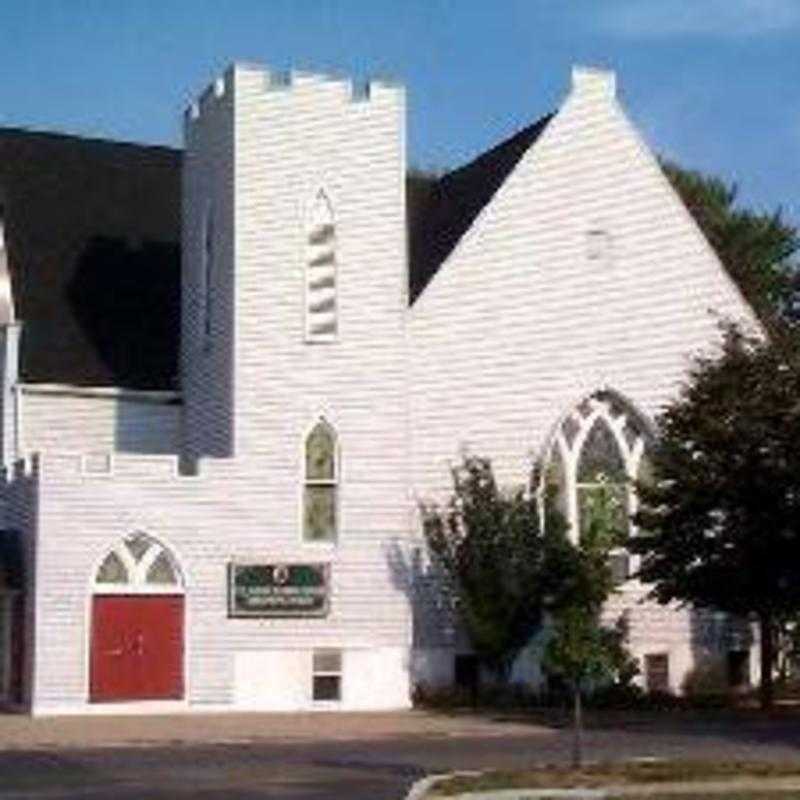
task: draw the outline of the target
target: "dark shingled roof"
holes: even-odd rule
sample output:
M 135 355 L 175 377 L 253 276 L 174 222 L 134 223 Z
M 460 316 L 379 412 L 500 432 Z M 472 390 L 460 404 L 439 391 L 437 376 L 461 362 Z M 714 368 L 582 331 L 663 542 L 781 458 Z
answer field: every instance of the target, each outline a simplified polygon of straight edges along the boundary
M 409 295 L 411 304 L 418 297 L 470 227 L 482 209 L 487 205 L 522 157 L 541 135 L 553 115 L 548 115 L 510 137 L 469 163 L 437 179 L 417 173 L 411 173 L 407 181 L 409 237 Z
M 0 129 L 0 205 L 5 207 L 6 243 L 17 317 L 23 322 L 21 349 L 21 380 L 26 381 L 157 389 L 173 388 L 177 372 L 180 301 L 180 151 L 13 129 Z
M 4 207 L 6 239 L 16 315 L 23 323 L 20 375 L 22 381 L 151 389 L 177 389 L 180 324 L 180 178 L 182 151 L 0 127 L 0 207 Z M 550 115 L 529 126 L 466 165 L 439 178 L 412 172 L 408 177 L 409 297 L 413 303 L 506 178 L 546 127 Z

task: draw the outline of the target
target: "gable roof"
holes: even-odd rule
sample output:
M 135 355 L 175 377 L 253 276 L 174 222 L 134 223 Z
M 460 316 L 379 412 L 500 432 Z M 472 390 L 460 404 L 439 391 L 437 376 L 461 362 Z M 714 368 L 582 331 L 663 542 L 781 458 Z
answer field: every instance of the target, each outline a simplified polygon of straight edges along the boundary
M 182 151 L 49 133 L 0 128 L 0 207 L 4 208 L 5 236 L 16 318 L 24 321 L 20 349 L 20 378 L 23 382 L 165 390 L 177 388 L 180 326 L 180 224 Z M 526 127 L 467 164 L 438 178 L 411 172 L 408 177 L 409 298 L 412 304 L 551 119 L 551 114 Z
M 20 351 L 20 377 L 21 381 L 152 389 L 174 388 L 177 373 L 180 306 L 180 151 L 16 129 L 0 129 L 0 206 L 4 206 L 7 255 L 16 315 L 23 323 Z
M 488 204 L 523 156 L 535 143 L 554 115 L 550 113 L 484 153 L 469 163 L 436 179 L 413 173 L 407 182 L 409 238 L 409 300 L 412 305 L 473 223 L 483 208 Z

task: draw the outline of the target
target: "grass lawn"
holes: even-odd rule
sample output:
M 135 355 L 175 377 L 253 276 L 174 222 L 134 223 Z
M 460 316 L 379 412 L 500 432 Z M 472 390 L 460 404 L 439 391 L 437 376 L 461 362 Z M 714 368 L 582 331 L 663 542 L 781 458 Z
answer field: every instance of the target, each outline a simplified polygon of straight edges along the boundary
M 577 770 L 561 766 L 542 767 L 530 770 L 510 772 L 495 771 L 474 775 L 455 776 L 436 784 L 431 797 L 447 797 L 461 793 L 508 789 L 552 789 L 575 788 L 598 789 L 603 787 L 642 784 L 688 783 L 707 781 L 765 780 L 796 777 L 800 784 L 800 761 L 787 763 L 745 762 L 650 761 L 614 764 L 596 764 Z M 767 798 L 788 797 L 787 792 L 770 791 L 766 786 L 763 792 L 741 791 L 737 794 L 724 793 L 725 800 L 761 800 Z M 692 793 L 688 786 L 685 793 L 642 794 L 650 800 L 694 800 L 701 797 L 709 797 L 708 793 Z
M 717 797 L 721 800 L 794 800 L 797 796 L 796 791 L 784 790 L 772 790 L 774 791 L 742 792 L 728 792 L 712 795 L 703 792 L 686 794 L 650 794 L 615 796 L 610 795 L 606 800 L 706 800 Z

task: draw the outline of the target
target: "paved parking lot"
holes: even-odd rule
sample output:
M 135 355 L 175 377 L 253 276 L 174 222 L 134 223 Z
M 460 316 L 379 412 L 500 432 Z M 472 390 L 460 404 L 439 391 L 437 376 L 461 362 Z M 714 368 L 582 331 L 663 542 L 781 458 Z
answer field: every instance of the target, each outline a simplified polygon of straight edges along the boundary
M 316 800 L 342 798 L 357 800 L 401 800 L 417 777 L 456 769 L 521 768 L 533 764 L 565 762 L 570 754 L 570 730 L 499 716 L 445 716 L 413 712 L 402 714 L 242 715 L 154 718 L 96 718 L 40 720 L 0 717 L 0 729 L 6 749 L 0 752 L 1 798 L 100 798 L 157 800 L 163 798 Z M 800 717 L 786 715 L 766 720 L 754 715 L 674 715 L 658 718 L 626 714 L 597 719 L 585 737 L 588 757 L 595 760 L 617 760 L 636 757 L 795 760 L 800 757 Z

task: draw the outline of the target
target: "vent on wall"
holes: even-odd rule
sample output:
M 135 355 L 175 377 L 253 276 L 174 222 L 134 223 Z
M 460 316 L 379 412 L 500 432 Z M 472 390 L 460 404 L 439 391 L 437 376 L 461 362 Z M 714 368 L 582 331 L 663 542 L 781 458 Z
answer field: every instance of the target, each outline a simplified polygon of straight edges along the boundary
M 609 266 L 613 263 L 613 245 L 609 232 L 601 228 L 595 228 L 586 231 L 586 257 L 588 261 L 598 265 Z
M 310 215 L 307 238 L 307 251 L 305 269 L 305 332 L 307 341 L 335 341 L 337 334 L 336 257 L 336 235 L 333 211 L 329 200 L 324 191 L 319 191 L 314 201 Z

